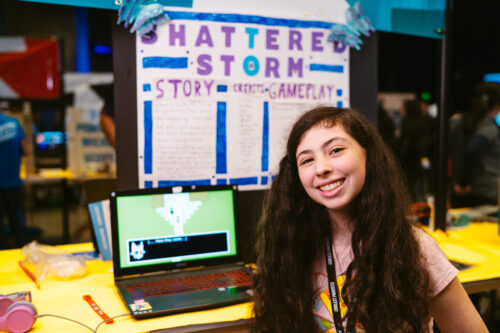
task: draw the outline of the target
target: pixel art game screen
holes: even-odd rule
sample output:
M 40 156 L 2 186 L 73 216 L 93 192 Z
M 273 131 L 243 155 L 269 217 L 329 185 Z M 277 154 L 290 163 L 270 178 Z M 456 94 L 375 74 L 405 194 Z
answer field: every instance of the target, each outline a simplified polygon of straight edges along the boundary
M 228 256 L 236 254 L 234 205 L 232 190 L 219 190 L 207 192 L 193 192 L 126 196 L 117 198 L 118 239 L 120 248 L 120 267 L 124 268 L 155 264 L 159 264 Z

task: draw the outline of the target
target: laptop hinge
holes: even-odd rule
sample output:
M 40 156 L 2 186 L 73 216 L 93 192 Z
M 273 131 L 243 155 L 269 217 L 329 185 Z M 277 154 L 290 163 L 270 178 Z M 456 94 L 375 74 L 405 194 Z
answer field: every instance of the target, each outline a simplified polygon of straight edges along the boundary
M 210 266 L 199 266 L 183 268 L 178 268 L 170 270 L 164 270 L 155 272 L 151 272 L 139 274 L 135 274 L 125 275 L 118 277 L 115 276 L 115 281 L 119 281 L 134 278 L 139 278 L 159 276 L 159 275 L 177 273 L 188 272 L 202 269 L 207 268 L 212 268 L 216 269 L 217 267 L 221 268 L 222 267 L 231 267 L 237 265 L 245 266 L 245 263 L 242 261 L 240 261 L 235 263 Z
M 195 266 L 197 267 L 181 268 L 169 270 L 165 270 L 153 272 L 144 273 L 138 274 L 124 275 L 119 277 L 115 277 L 115 280 L 118 281 L 132 278 L 147 277 L 173 273 L 185 272 L 202 269 L 206 267 L 204 266 Z

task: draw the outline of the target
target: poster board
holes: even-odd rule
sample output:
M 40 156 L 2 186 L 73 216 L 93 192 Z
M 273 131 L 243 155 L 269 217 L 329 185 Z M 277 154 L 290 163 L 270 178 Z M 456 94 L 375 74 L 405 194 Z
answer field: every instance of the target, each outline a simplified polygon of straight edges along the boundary
M 287 135 L 294 120 L 305 111 L 318 105 L 349 106 L 349 49 L 326 40 L 333 22 L 254 15 L 182 11 L 177 8 L 168 11 L 172 21 L 157 27 L 156 36 L 148 40 L 136 37 L 138 187 L 149 187 L 179 185 L 238 184 L 243 190 L 267 189 L 277 171 L 278 163 L 283 154 Z

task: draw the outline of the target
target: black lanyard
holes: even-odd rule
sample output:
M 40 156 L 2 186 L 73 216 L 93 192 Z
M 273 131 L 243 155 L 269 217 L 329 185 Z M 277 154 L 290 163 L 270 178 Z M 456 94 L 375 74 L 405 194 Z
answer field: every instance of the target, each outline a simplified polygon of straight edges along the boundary
M 340 307 L 340 294 L 339 287 L 337 281 L 336 274 L 335 265 L 331 243 L 329 237 L 324 238 L 326 242 L 325 246 L 326 262 L 326 266 L 328 277 L 328 284 L 330 292 L 331 297 L 332 313 L 337 333 L 349 333 L 350 323 L 348 319 L 347 330 L 344 330 L 342 323 L 342 319 Z

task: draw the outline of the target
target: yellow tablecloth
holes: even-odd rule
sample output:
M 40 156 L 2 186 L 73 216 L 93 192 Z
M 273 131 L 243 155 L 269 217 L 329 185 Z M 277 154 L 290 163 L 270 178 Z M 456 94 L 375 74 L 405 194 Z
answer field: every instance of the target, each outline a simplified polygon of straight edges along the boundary
M 88 293 L 109 317 L 124 314 L 128 312 L 115 287 L 112 272 L 112 262 L 103 262 L 99 260 L 87 261 L 87 273 L 84 277 L 68 281 L 64 281 L 51 277 L 41 281 L 41 290 L 37 289 L 35 285 L 18 266 L 18 261 L 23 258 L 21 251 L 17 249 L 0 251 L 0 294 L 6 294 L 18 291 L 30 290 L 32 294 L 32 300 L 37 309 L 39 314 L 53 314 L 70 318 L 82 322 L 94 329 L 102 320 L 81 297 Z M 251 303 L 242 304 L 205 311 L 195 312 L 141 320 L 135 320 L 128 316 L 115 319 L 113 324 L 100 326 L 98 332 L 102 333 L 115 332 L 145 332 L 149 330 L 195 324 L 228 321 L 250 318 L 252 309 Z M 57 333 L 61 332 L 88 333 L 88 329 L 75 323 L 57 318 L 49 317 L 42 317 L 37 319 L 31 332 L 46 332 Z M 77 244 L 60 246 L 70 252 L 76 252 L 93 250 L 91 243 Z
M 458 276 L 459 280 L 463 283 L 468 283 L 494 279 L 500 279 L 500 242 L 499 227 L 496 222 L 472 222 L 465 228 L 454 230 L 448 230 L 444 232 L 440 230 L 429 232 L 438 243 L 449 259 L 455 260 L 463 263 L 474 265 L 471 268 L 461 271 Z
M 99 260 L 87 261 L 87 274 L 82 278 L 66 281 L 51 277 L 40 282 L 41 290 L 37 289 L 35 285 L 18 266 L 18 260 L 23 259 L 20 249 L 0 251 L 0 295 L 26 290 L 31 290 L 34 304 L 37 308 L 39 314 L 53 314 L 70 318 L 84 323 L 94 329 L 102 320 L 81 297 L 86 294 L 91 295 L 97 304 L 110 316 L 124 314 L 128 312 L 115 288 L 112 271 L 112 262 L 103 262 Z M 473 267 L 459 273 L 459 280 L 466 285 L 483 281 L 500 281 L 500 240 L 497 223 L 472 223 L 466 228 L 458 230 L 428 232 L 433 236 L 450 259 L 473 265 Z M 195 324 L 246 319 L 251 317 L 252 303 L 246 303 L 212 310 L 173 315 L 136 321 L 129 316 L 118 318 L 110 325 L 102 325 L 97 332 L 145 332 L 149 330 Z M 90 332 L 87 328 L 72 322 L 52 317 L 42 317 L 37 320 L 31 332 L 76 332 Z M 76 252 L 93 250 L 91 243 L 60 246 L 70 252 Z M 487 287 L 492 288 L 490 283 Z

